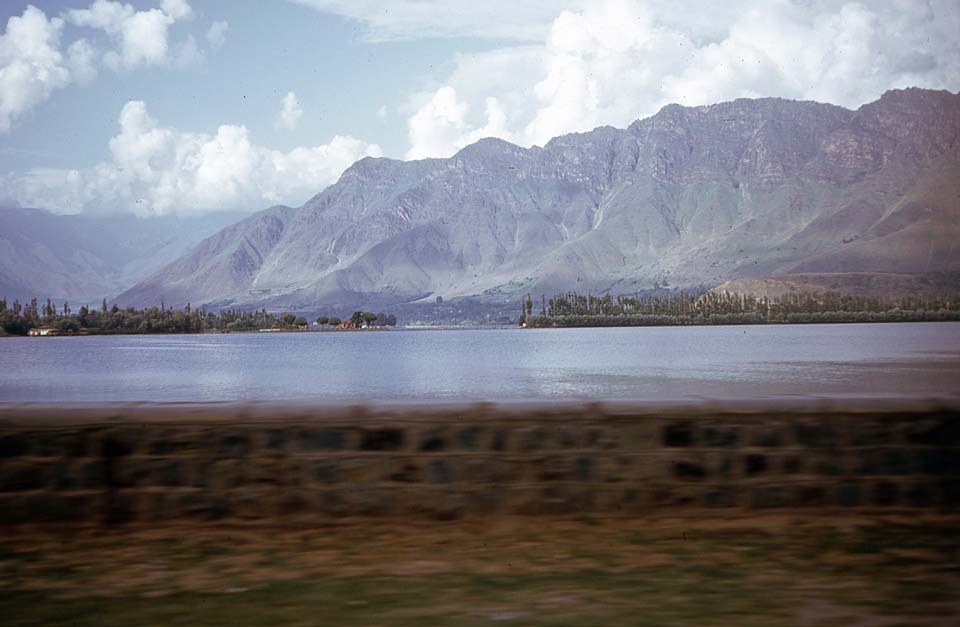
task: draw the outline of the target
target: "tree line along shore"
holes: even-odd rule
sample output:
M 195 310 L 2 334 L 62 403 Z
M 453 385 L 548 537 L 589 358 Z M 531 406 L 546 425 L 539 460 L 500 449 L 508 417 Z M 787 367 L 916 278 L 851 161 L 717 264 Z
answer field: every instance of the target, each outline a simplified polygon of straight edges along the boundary
M 635 326 L 854 323 L 937 321 L 960 321 L 960 294 L 947 294 L 938 296 L 889 298 L 828 292 L 824 293 L 790 293 L 782 296 L 768 297 L 715 291 L 691 292 L 680 291 L 666 294 L 631 296 L 592 295 L 569 292 L 547 298 L 542 294 L 538 313 L 534 311 L 534 302 L 529 294 L 522 302 L 518 325 L 525 328 Z
M 517 323 L 521 328 L 789 324 L 960 321 L 960 294 L 947 294 L 935 296 L 889 298 L 838 293 L 793 293 L 772 297 L 711 291 L 621 296 L 582 294 L 571 291 L 548 298 L 541 294 L 539 311 L 529 293 L 522 301 Z M 254 310 L 192 308 L 189 303 L 181 309 L 162 306 L 139 309 L 110 306 L 104 300 L 100 308 L 81 307 L 74 312 L 66 301 L 59 307 L 49 299 L 42 303 L 34 299 L 27 303 L 0 299 L 0 336 L 100 334 L 220 333 L 229 332 L 384 329 L 397 326 L 395 315 L 358 310 L 344 318 L 322 315 L 311 321 L 301 315 Z
M 183 308 L 151 307 L 142 309 L 110 307 L 103 301 L 100 308 L 81 307 L 74 312 L 66 301 L 59 307 L 49 299 L 41 304 L 35 299 L 23 304 L 16 300 L 10 303 L 5 299 L 0 299 L 0 335 L 16 336 L 37 335 L 80 335 L 246 332 L 269 331 L 301 331 L 313 329 L 353 330 L 392 327 L 396 325 L 396 317 L 391 314 L 356 311 L 346 317 L 321 315 L 311 322 L 304 317 L 285 312 L 274 313 L 264 310 L 221 309 L 215 312 L 202 308 L 192 308 L 189 303 Z

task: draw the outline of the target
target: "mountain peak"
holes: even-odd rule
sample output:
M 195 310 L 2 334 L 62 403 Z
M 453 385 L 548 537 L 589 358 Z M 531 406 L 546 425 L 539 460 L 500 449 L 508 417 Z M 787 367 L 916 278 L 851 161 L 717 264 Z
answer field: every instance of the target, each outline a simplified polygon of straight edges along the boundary
M 526 149 L 500 138 L 494 137 L 484 137 L 464 147 L 458 151 L 450 158 L 451 160 L 464 159 L 471 159 L 469 160 L 492 158 L 503 155 L 518 155 L 526 152 Z
M 341 175 L 340 179 L 355 177 L 367 177 L 389 168 L 399 161 L 385 157 L 376 157 L 366 156 L 351 164 Z
M 960 93 L 954 93 L 948 90 L 937 90 L 915 87 L 906 87 L 886 90 L 876 102 L 882 102 L 903 100 L 910 99 L 945 99 L 956 98 Z

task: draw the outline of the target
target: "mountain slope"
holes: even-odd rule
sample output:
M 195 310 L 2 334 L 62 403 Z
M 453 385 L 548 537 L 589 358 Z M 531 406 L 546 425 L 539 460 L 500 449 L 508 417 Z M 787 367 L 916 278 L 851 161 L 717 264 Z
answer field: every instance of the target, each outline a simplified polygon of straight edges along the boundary
M 70 301 L 75 304 L 99 304 L 102 298 L 110 298 L 188 252 L 204 238 L 245 215 L 236 213 L 218 213 L 205 216 L 166 216 L 142 218 L 131 215 L 58 215 L 43 210 L 11 208 L 0 210 L 0 296 L 10 299 L 49 298 Z
M 507 301 L 529 291 L 580 290 L 632 292 L 660 283 L 676 286 L 714 285 L 730 279 L 794 272 L 926 272 L 960 270 L 960 251 L 953 245 L 960 231 L 960 95 L 911 88 L 892 92 L 854 112 L 827 104 L 776 99 L 742 100 L 695 108 L 672 105 L 624 130 L 606 127 L 554 139 L 545 146 L 526 149 L 495 139 L 480 140 L 450 158 L 407 162 L 367 158 L 351 166 L 337 182 L 297 209 L 276 206 L 228 228 L 120 296 L 119 302 L 138 305 L 187 302 L 299 308 L 400 303 L 435 297 L 479 296 L 490 301 Z
M 960 272 L 917 274 L 871 272 L 833 272 L 829 273 L 807 273 L 785 274 L 772 277 L 743 278 L 725 282 L 714 288 L 713 292 L 750 295 L 755 297 L 778 298 L 788 294 L 817 294 L 829 292 L 866 296 L 884 295 L 889 298 L 916 297 L 927 297 L 957 293 L 960 289 Z

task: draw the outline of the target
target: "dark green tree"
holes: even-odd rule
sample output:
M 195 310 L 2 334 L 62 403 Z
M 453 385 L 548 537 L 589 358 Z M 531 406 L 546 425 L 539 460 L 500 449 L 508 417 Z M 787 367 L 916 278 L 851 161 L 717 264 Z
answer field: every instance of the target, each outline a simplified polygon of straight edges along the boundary
M 66 318 L 61 320 L 56 323 L 57 328 L 62 331 L 69 332 L 76 332 L 80 330 L 80 325 L 75 319 Z

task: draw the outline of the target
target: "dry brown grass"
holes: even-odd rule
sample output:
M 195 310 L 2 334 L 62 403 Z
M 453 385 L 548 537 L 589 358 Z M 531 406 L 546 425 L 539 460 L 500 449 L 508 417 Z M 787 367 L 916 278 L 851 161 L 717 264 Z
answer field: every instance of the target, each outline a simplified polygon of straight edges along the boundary
M 114 533 L 88 532 L 66 536 L 23 533 L 0 541 L 0 609 L 5 625 L 281 624 L 522 625 L 658 624 L 939 625 L 957 624 L 960 608 L 960 544 L 955 537 L 957 518 L 803 518 L 779 516 L 738 519 L 579 520 L 511 519 L 435 524 L 356 523 L 314 528 L 240 529 L 185 526 Z

